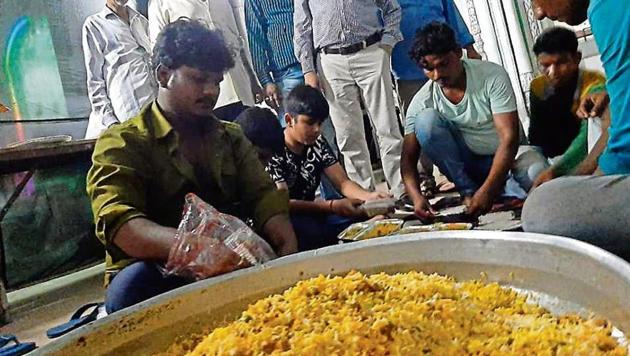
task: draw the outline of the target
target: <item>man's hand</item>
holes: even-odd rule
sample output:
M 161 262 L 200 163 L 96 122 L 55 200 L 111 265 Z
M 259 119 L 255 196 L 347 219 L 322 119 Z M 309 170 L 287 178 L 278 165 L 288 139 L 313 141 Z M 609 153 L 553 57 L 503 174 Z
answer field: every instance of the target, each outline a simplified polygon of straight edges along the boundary
M 533 184 L 531 190 L 532 190 L 543 184 L 556 178 L 556 176 L 552 168 L 547 168 L 549 169 L 544 170 L 536 179 Z
M 238 269 L 250 266 L 250 264 L 222 242 L 209 236 L 193 236 L 196 234 L 188 232 L 183 237 L 188 243 L 184 246 L 185 250 L 172 251 L 166 266 L 169 271 L 173 271 L 180 276 L 185 276 L 199 280 L 222 274 L 228 273 Z
M 487 213 L 491 210 L 494 200 L 494 195 L 484 190 L 480 189 L 474 195 L 471 200 L 465 200 L 465 204 L 467 207 L 466 213 L 472 216 L 478 217 Z
M 331 202 L 331 207 L 332 213 L 338 215 L 351 218 L 365 218 L 366 216 L 364 211 L 360 207 L 363 201 L 357 199 L 353 199 L 343 198 L 345 199 L 333 200 Z
M 280 214 L 272 217 L 266 222 L 263 228 L 263 231 L 266 236 L 268 241 L 278 256 L 283 256 L 297 252 L 298 246 L 294 230 L 289 219 L 288 215 Z
M 282 97 L 281 93 L 277 85 L 273 83 L 270 83 L 265 86 L 265 101 L 266 101 L 268 105 L 277 110 L 281 105 Z
M 309 72 L 304 74 L 304 76 L 305 84 L 314 88 L 319 89 L 320 89 L 320 85 L 319 80 L 317 74 L 313 71 L 314 72 Z
M 385 44 L 379 44 L 379 47 L 385 51 L 390 56 L 392 55 L 393 47 L 389 45 Z
M 602 92 L 600 93 L 590 94 L 582 100 L 576 114 L 579 118 L 586 119 L 590 117 L 601 117 L 608 106 L 610 100 L 609 96 L 607 92 Z
M 415 215 L 421 218 L 427 218 L 432 217 L 436 213 L 433 209 L 428 201 L 424 196 L 420 196 L 413 200 L 414 207 L 414 211 Z

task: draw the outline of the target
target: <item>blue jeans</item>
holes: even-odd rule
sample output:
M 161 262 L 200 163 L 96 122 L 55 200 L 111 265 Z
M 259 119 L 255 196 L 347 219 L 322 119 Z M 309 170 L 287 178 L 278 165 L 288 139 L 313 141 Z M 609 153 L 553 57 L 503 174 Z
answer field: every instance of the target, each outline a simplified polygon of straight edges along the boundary
M 291 91 L 296 87 L 304 84 L 304 76 L 300 65 L 297 64 L 280 71 L 272 73 L 275 80 L 275 84 L 277 85 L 281 92 L 282 98 L 286 98 Z M 278 117 L 282 126 L 282 127 L 286 127 L 286 123 L 284 117 L 285 112 L 283 107 L 281 106 L 278 111 Z
M 182 286 L 193 282 L 183 278 L 174 276 L 164 277 L 156 263 L 152 262 L 139 261 L 132 264 L 121 270 L 112 280 L 106 291 L 105 307 L 108 314 L 112 313 Z
M 415 123 L 415 133 L 425 155 L 433 161 L 444 175 L 455 184 L 458 191 L 464 196 L 472 196 L 484 182 L 488 176 L 493 163 L 494 155 L 479 155 L 472 152 L 465 142 L 461 133 L 452 122 L 442 117 L 438 111 L 433 109 L 424 109 L 417 117 Z M 506 184 L 505 196 L 521 198 L 526 197 L 526 193 L 510 175 Z
M 350 225 L 355 222 L 354 220 L 336 215 L 319 215 L 291 214 L 290 218 L 298 240 L 298 247 L 299 251 L 305 251 L 338 244 L 337 236 Z

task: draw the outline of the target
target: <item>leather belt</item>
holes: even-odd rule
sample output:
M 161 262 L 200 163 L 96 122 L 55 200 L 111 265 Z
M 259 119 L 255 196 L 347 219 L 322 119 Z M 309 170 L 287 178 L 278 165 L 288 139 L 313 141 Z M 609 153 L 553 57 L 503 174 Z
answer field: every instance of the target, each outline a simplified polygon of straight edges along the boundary
M 356 53 L 378 42 L 382 39 L 382 35 L 379 31 L 367 37 L 364 41 L 347 46 L 344 47 L 332 48 L 329 46 L 322 48 L 321 51 L 326 54 L 335 54 L 348 55 Z

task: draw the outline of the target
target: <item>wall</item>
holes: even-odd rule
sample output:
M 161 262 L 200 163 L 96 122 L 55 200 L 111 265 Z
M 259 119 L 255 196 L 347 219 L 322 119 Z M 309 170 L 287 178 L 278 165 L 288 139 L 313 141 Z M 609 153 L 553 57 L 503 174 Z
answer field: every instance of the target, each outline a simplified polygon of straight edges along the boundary
M 539 74 L 536 59 L 532 50 L 534 42 L 543 29 L 553 26 L 567 26 L 550 20 L 537 21 L 534 15 L 531 0 L 454 0 L 476 40 L 476 46 L 479 52 L 488 60 L 502 65 L 509 74 L 517 99 L 519 115 L 526 131 L 529 123 L 528 112 L 529 87 L 533 78 Z M 586 36 L 579 41 L 584 57 L 582 67 L 602 71 L 597 47 L 592 36 Z M 571 28 L 577 31 L 588 31 L 589 23 Z
M 85 118 L 89 115 L 90 110 L 85 83 L 85 74 L 81 42 L 81 28 L 86 17 L 101 10 L 105 2 L 100 0 L 27 1 L 21 0 L 0 0 L 0 79 L 0 101 L 11 108 L 11 112 L 0 114 L 0 147 L 16 141 L 22 141 L 30 138 L 58 134 L 67 134 L 76 139 L 83 137 L 87 123 Z M 73 121 L 56 122 L 50 120 L 74 118 Z

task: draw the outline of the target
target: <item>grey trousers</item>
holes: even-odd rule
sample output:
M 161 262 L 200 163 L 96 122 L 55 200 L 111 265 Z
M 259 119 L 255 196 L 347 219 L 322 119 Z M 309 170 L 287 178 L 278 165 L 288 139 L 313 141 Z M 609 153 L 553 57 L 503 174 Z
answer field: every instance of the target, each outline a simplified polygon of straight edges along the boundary
M 598 177 L 592 176 L 569 177 L 559 178 L 544 184 L 536 189 L 527 199 L 522 214 L 523 229 L 527 232 L 544 233 L 569 237 L 596 245 L 630 261 L 630 176 L 615 175 Z

